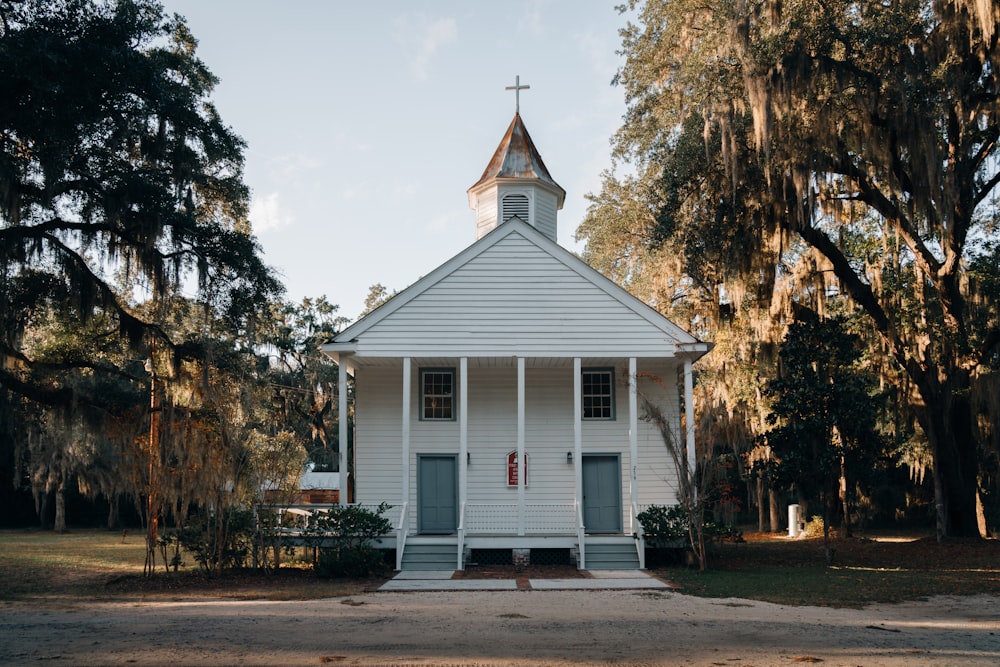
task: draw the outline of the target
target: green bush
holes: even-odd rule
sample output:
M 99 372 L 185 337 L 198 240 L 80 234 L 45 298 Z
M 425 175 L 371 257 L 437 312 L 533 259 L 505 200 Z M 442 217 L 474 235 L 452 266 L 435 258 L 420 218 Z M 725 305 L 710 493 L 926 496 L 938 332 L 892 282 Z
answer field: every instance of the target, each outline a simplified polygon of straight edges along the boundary
M 672 506 L 653 505 L 637 515 L 638 520 L 642 524 L 647 545 L 656 548 L 680 548 L 688 546 L 690 520 L 682 505 L 677 504 Z M 721 540 L 742 541 L 742 533 L 734 527 L 719 523 L 706 521 L 703 526 L 705 536 L 711 540 Z
M 689 523 L 687 515 L 683 507 L 678 504 L 673 506 L 653 505 L 638 514 L 637 518 L 642 525 L 646 542 L 650 547 L 678 547 L 686 545 L 689 534 Z
M 383 503 L 373 510 L 358 506 L 335 506 L 317 517 L 306 533 L 310 539 L 320 549 L 315 568 L 318 575 L 325 577 L 366 577 L 382 573 L 386 567 L 382 551 L 376 548 L 375 541 L 392 530 L 392 523 L 382 515 L 392 506 Z
M 229 508 L 218 514 L 199 513 L 191 517 L 182 529 L 172 532 L 167 539 L 178 543 L 197 560 L 203 570 L 209 572 L 246 567 L 252 551 L 255 528 L 253 512 L 247 509 Z

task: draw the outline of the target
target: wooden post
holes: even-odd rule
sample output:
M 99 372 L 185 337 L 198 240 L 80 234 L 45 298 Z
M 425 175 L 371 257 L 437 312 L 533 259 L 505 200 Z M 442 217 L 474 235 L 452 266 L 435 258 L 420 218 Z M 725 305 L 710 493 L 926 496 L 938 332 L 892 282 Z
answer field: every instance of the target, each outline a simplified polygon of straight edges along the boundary
M 517 459 L 518 481 L 518 536 L 525 535 L 526 508 L 525 503 L 526 499 L 525 486 L 526 482 L 525 453 L 526 448 L 525 439 L 525 361 L 524 357 L 517 357 Z
M 339 460 L 338 464 L 339 478 L 339 484 L 338 505 L 346 506 L 350 500 L 348 490 L 348 459 L 347 454 L 349 446 L 348 413 L 347 400 L 348 396 L 347 385 L 347 368 L 342 354 L 338 362 L 338 428 Z

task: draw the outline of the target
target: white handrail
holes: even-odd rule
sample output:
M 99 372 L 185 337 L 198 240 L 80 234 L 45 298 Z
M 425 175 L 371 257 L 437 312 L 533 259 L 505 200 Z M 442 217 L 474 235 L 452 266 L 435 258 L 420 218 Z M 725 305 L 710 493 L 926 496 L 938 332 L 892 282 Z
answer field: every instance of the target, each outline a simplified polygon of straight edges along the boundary
M 574 500 L 574 507 L 576 511 L 577 519 L 578 559 L 578 569 L 586 569 L 585 542 L 585 530 L 582 513 L 582 506 Z
M 460 509 L 459 522 L 457 532 L 457 570 L 464 570 L 463 556 L 464 552 L 465 522 L 466 502 L 461 502 Z
M 632 503 L 632 520 L 638 559 L 640 569 L 645 569 L 645 548 L 644 529 L 638 518 L 639 511 L 636 503 Z
M 402 570 L 402 562 L 406 539 L 408 532 L 408 501 L 403 503 L 400 513 L 399 523 L 397 527 L 396 552 L 396 570 Z

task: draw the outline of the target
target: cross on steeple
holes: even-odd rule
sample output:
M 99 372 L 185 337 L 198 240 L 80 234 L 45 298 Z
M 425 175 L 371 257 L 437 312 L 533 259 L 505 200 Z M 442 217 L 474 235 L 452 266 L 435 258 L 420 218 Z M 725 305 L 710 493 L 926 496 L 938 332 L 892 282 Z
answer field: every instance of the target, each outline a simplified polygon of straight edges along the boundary
M 515 110 L 519 115 L 519 96 L 520 90 L 531 88 L 529 85 L 520 85 L 519 80 L 519 75 L 516 75 L 515 82 L 515 86 L 507 86 L 505 90 L 515 90 Z

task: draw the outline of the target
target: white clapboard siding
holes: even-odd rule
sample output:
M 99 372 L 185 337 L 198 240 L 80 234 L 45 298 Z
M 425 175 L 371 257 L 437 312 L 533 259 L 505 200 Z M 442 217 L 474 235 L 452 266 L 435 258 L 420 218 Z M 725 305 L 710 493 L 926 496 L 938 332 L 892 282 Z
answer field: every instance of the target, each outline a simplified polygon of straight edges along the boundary
M 637 472 L 639 493 L 638 502 L 640 506 L 655 504 L 675 504 L 678 500 L 677 471 L 658 428 L 644 419 L 641 399 L 638 407 L 640 419 L 638 432 L 639 464 Z M 679 439 L 680 446 L 685 444 L 684 435 L 681 430 L 677 380 L 678 365 L 671 362 L 656 364 L 639 369 L 638 389 L 640 396 L 647 396 L 663 413 L 668 420 L 674 437 Z
M 525 376 L 525 442 L 529 459 L 528 482 L 524 497 L 527 504 L 572 504 L 575 497 L 575 459 L 568 464 L 566 454 L 574 451 L 573 367 L 527 368 Z M 468 418 L 468 500 L 469 504 L 512 505 L 518 502 L 517 488 L 506 486 L 506 455 L 517 448 L 517 375 L 515 367 L 470 368 Z M 402 368 L 363 367 L 356 374 L 356 501 L 366 504 L 401 504 Z M 623 527 L 630 526 L 630 461 L 628 389 L 625 376 L 627 359 L 616 365 L 616 420 L 583 423 L 583 453 L 619 454 L 621 460 Z M 460 450 L 458 421 L 426 422 L 419 421 L 419 368 L 414 368 L 411 379 L 409 480 L 410 486 L 410 530 L 417 530 L 416 460 L 418 454 L 458 454 Z M 638 431 L 639 451 L 638 470 L 639 504 L 670 504 L 677 501 L 671 460 L 654 425 L 640 419 Z M 640 378 L 639 390 L 655 398 L 677 420 L 676 366 L 664 363 L 655 368 L 639 369 L 640 375 L 652 374 L 662 378 L 663 384 Z
M 550 192 L 538 190 L 534 202 L 534 215 L 533 226 L 550 239 L 557 240 L 557 212 L 558 200 L 556 195 Z
M 558 196 L 550 190 L 522 183 L 501 185 L 495 189 L 488 189 L 476 195 L 476 222 L 477 238 L 481 238 L 494 229 L 500 224 L 507 221 L 512 213 L 554 242 L 557 238 L 557 222 Z M 524 198 L 525 206 L 519 208 L 511 199 L 504 205 L 504 198 L 511 195 Z
M 324 349 L 334 355 L 349 354 L 359 364 L 390 357 L 459 355 L 471 357 L 520 356 L 539 359 L 554 358 L 621 356 L 672 358 L 680 345 L 699 345 L 694 338 L 525 223 L 515 218 L 504 224 L 358 322 L 341 332 Z
M 478 195 L 478 204 L 476 208 L 477 222 L 477 239 L 481 238 L 497 227 L 498 209 L 497 189 L 491 188 L 484 191 Z
M 357 503 L 378 505 L 382 501 L 399 507 L 404 500 L 401 496 L 401 402 L 402 367 L 393 368 L 370 368 L 355 376 L 355 431 L 354 435 L 355 459 L 355 499 Z
M 677 339 L 552 257 L 520 235 L 511 235 L 414 297 L 405 308 L 392 312 L 357 338 L 357 354 L 366 356 L 397 353 L 406 349 L 414 356 L 446 353 L 472 356 L 516 353 L 522 356 L 598 356 L 612 349 L 619 355 L 664 356 Z

